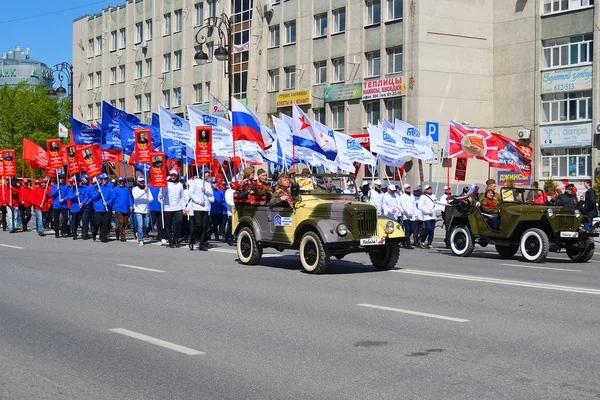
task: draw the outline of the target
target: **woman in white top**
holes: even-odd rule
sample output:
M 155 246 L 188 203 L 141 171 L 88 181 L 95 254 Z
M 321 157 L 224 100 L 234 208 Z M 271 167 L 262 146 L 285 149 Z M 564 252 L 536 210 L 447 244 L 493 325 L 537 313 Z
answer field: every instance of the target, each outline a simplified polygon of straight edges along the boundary
M 139 175 L 137 178 L 137 185 L 132 190 L 132 194 L 134 206 L 134 219 L 136 227 L 138 245 L 143 246 L 144 245 L 143 234 L 149 226 L 149 205 L 154 199 L 152 194 L 145 183 L 145 179 L 143 175 Z
M 169 178 L 167 181 L 167 187 L 162 188 L 158 199 L 163 201 L 165 222 L 165 226 L 169 243 L 169 248 L 179 247 L 179 239 L 183 214 L 184 203 L 183 196 L 183 187 L 179 181 L 179 175 L 176 169 L 170 170 Z

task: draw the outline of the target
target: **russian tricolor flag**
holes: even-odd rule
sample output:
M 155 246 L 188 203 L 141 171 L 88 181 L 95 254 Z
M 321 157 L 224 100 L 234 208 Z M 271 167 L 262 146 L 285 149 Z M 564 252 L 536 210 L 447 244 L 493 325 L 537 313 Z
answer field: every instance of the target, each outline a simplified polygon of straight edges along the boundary
M 233 141 L 249 141 L 257 143 L 262 148 L 260 149 L 265 150 L 265 144 L 261 133 L 260 122 L 254 113 L 244 105 L 236 99 L 232 97 L 231 100 L 232 126 Z

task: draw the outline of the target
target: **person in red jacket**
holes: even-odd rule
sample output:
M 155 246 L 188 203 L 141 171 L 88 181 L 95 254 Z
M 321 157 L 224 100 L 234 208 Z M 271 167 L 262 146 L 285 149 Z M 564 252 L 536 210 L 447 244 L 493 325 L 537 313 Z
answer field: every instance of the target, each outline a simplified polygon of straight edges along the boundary
M 19 216 L 19 212 L 21 189 L 21 182 L 15 178 L 12 182 L 10 193 L 10 198 L 8 199 L 7 210 L 7 217 L 8 227 L 11 234 L 16 232 Z
M 35 187 L 31 190 L 30 201 L 34 208 L 35 217 L 36 221 L 36 230 L 39 236 L 45 236 L 45 233 L 43 213 L 48 211 L 49 207 L 49 193 L 44 193 L 47 192 L 45 185 L 45 179 L 41 179 L 36 182 Z
M 32 204 L 30 199 L 31 193 L 31 188 L 28 179 L 23 179 L 22 183 L 21 192 L 21 202 L 19 208 L 20 213 L 22 220 L 23 230 L 24 232 L 29 231 L 27 227 L 32 217 L 31 208 Z
M 9 190 L 7 182 L 3 179 L 1 179 L 0 182 L 0 221 L 2 225 L 2 230 L 5 231 L 7 230 L 7 207 L 9 195 Z

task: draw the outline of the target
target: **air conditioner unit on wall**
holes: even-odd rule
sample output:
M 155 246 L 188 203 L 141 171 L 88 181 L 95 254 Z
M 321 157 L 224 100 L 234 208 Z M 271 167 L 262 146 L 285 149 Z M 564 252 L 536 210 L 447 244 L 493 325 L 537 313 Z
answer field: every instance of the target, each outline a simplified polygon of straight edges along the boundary
M 518 130 L 518 139 L 527 140 L 531 138 L 531 133 L 533 132 L 529 129 L 522 129 Z

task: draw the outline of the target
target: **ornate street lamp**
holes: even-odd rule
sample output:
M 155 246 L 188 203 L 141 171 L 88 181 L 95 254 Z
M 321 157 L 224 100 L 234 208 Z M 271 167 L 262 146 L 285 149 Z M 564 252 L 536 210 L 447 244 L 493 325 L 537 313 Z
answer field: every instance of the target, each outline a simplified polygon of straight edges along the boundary
M 73 81 L 72 83 L 73 75 L 73 66 L 67 62 L 63 62 L 54 66 L 53 73 L 57 74 L 60 84 L 56 90 L 52 87 L 48 90 L 47 94 L 50 98 L 54 98 L 57 96 L 61 98 L 67 95 L 67 90 L 64 88 L 62 83 L 65 78 L 67 79 L 68 91 L 70 106 L 71 115 L 73 115 Z M 54 80 L 51 82 L 54 83 Z

